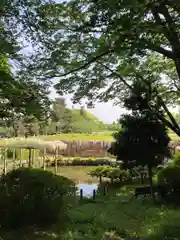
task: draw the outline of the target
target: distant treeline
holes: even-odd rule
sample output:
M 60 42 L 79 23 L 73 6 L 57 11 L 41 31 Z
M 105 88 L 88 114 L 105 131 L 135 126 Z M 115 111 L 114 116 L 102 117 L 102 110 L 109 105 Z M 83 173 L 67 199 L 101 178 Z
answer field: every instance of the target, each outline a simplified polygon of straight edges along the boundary
M 120 126 L 116 121 L 110 124 L 106 124 L 102 121 L 101 121 L 95 116 L 86 110 L 82 107 L 79 109 L 72 108 L 72 109 L 67 108 L 64 98 L 58 98 L 53 101 L 50 111 L 48 119 L 39 120 L 32 115 L 30 116 L 25 116 L 1 119 L 0 126 L 0 132 L 2 136 L 4 131 L 4 133 L 10 136 L 24 136 L 43 135 L 47 135 L 61 133 L 88 133 L 104 131 L 114 131 L 119 130 Z

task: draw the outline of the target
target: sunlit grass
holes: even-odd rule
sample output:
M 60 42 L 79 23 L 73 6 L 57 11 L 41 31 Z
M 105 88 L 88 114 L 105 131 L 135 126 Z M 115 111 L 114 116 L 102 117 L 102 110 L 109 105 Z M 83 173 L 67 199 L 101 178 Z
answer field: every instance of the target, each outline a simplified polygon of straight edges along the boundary
M 54 140 L 66 140 L 70 141 L 75 140 L 82 140 L 88 141 L 92 140 L 97 141 L 113 141 L 113 135 L 112 137 L 113 132 L 102 132 L 104 133 L 100 133 L 84 134 L 73 133 L 65 134 L 60 134 L 44 136 L 41 136 L 42 139 L 47 140 L 53 141 Z
M 49 141 L 65 140 L 69 141 L 76 140 L 93 141 L 113 141 L 113 131 L 109 131 L 105 132 L 99 132 L 90 134 L 86 133 L 81 133 L 83 134 L 77 133 L 70 133 L 66 134 L 64 133 L 53 135 L 42 136 L 38 136 L 37 138 L 42 140 Z M 176 140 L 180 139 L 179 135 L 178 137 L 175 133 L 170 132 L 169 135 L 172 140 Z M 2 144 L 6 142 L 6 140 L 2 140 L 4 139 L 0 140 L 0 144 Z M 31 139 L 33 139 L 32 136 Z M 36 138 L 35 136 L 34 139 Z M 7 141 L 9 141 L 8 139 Z
M 86 238 L 89 239 L 102 239 L 103 233 L 112 230 L 119 232 L 125 231 L 127 234 L 137 236 L 143 239 L 151 239 L 164 240 L 167 233 L 168 234 L 177 234 L 170 230 L 172 229 L 173 223 L 177 223 L 177 219 L 180 219 L 180 209 L 174 209 L 169 207 L 161 206 L 157 206 L 153 204 L 150 200 L 144 200 L 137 199 L 126 192 L 124 187 L 124 189 L 119 189 L 116 193 L 111 193 L 107 196 L 99 197 L 96 203 L 89 203 L 82 205 L 77 206 L 76 208 L 72 209 L 70 213 L 70 217 L 72 221 L 71 231 L 77 232 L 81 235 L 86 235 L 89 231 L 89 235 L 93 235 L 93 238 Z M 169 225 L 169 229 L 165 228 Z M 166 238 L 169 239 L 176 239 L 174 238 Z M 180 223 L 178 226 L 180 227 Z

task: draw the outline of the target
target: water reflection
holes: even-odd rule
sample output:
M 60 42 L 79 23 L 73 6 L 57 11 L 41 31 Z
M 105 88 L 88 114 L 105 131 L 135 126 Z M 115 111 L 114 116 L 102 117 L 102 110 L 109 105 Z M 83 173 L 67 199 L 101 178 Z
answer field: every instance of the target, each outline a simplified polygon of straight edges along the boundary
M 91 197 L 93 194 L 93 190 L 97 190 L 98 188 L 98 184 L 81 183 L 79 184 L 77 184 L 78 190 L 78 194 L 80 193 L 80 189 L 84 190 L 83 191 L 83 196 L 87 197 Z

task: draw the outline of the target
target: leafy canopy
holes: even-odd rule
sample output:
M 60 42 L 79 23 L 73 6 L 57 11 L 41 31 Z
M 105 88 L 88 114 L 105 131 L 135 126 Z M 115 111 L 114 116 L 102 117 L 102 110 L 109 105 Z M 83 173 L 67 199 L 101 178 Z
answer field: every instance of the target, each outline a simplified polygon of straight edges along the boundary
M 60 94 L 69 93 L 73 93 L 75 102 L 79 101 L 82 97 L 86 96 L 91 103 L 96 99 L 107 101 L 111 98 L 119 103 L 126 95 L 135 79 L 143 81 L 147 78 L 152 78 L 156 83 L 157 92 L 162 99 L 161 103 L 164 107 L 164 109 L 170 116 L 165 104 L 177 104 L 179 100 L 180 84 L 179 78 L 180 74 L 180 55 L 179 51 L 180 47 L 179 17 L 179 3 L 175 2 L 162 0 L 146 1 L 118 1 L 88 0 L 90 1 L 78 0 L 71 0 L 66 2 L 42 4 L 38 10 L 38 19 L 37 24 L 42 37 L 40 41 L 41 45 L 41 54 L 32 56 L 33 63 L 30 62 L 29 67 L 38 79 L 44 79 L 58 77 L 61 81 L 55 86 Z M 174 125 L 173 130 L 180 135 L 180 130 L 169 115 L 170 123 Z
M 155 70 L 169 74 L 172 73 L 170 66 L 174 69 L 173 75 L 180 75 L 179 70 L 180 66 L 179 59 L 180 40 L 179 23 L 179 11 L 180 7 L 178 2 L 168 1 L 163 0 L 159 1 L 155 0 L 151 1 L 144 0 L 128 1 L 122 0 L 106 1 L 100 0 L 96 1 L 92 0 L 87 1 L 81 0 L 71 0 L 66 2 L 49 4 L 49 3 L 42 5 L 39 10 L 39 20 L 40 30 L 43 34 L 43 38 L 49 43 L 44 50 L 41 55 L 34 59 L 37 65 L 43 69 L 37 73 L 40 78 L 46 75 L 46 77 L 61 77 L 60 83 L 56 87 L 63 92 L 75 92 L 75 101 L 88 93 L 90 98 L 99 97 L 99 88 L 108 88 L 108 95 L 113 97 L 114 88 L 118 92 L 122 85 L 123 81 L 119 75 L 124 75 L 124 71 L 127 72 L 128 65 L 139 65 L 136 61 L 154 52 L 159 59 L 157 59 L 159 69 Z M 166 57 L 163 67 L 167 64 L 169 68 L 167 73 L 167 66 L 164 70 L 160 65 L 164 62 L 162 57 Z M 49 54 L 47 58 L 47 51 Z
M 50 104 L 48 97 L 48 89 L 47 82 L 43 82 L 36 79 L 30 69 L 27 69 L 28 62 L 30 61 L 30 55 L 28 58 L 28 54 L 23 54 L 19 51 L 23 49 L 25 45 L 36 46 L 35 54 L 39 53 L 40 34 L 36 22 L 38 7 L 45 2 L 40 0 L 32 1 L 20 1 L 12 0 L 14 1 L 5 0 L 0 2 L 0 15 L 1 19 L 0 32 L 0 97 L 0 118 L 17 118 L 23 115 L 33 115 L 39 119 L 46 116 L 47 118 L 47 110 Z M 10 60 L 12 64 L 9 64 Z M 12 72 L 12 66 L 14 67 Z

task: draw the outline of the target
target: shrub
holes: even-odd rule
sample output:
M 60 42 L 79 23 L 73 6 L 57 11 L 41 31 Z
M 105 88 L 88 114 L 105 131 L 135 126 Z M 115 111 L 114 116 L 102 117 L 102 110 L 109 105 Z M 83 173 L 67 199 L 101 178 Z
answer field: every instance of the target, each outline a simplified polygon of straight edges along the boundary
M 96 159 L 97 158 L 90 157 L 89 156 L 88 161 L 95 161 Z
M 172 192 L 172 190 L 179 189 L 180 189 L 180 166 L 179 166 L 172 164 L 170 164 L 168 165 L 162 169 L 157 173 L 157 183 L 169 192 Z
M 105 232 L 102 238 L 102 240 L 120 240 L 123 239 L 114 232 Z
M 89 174 L 92 176 L 98 177 L 102 176 L 102 171 L 104 168 L 100 166 L 98 167 L 97 167 L 90 172 Z
M 173 159 L 172 159 L 174 164 L 177 165 L 179 165 L 180 167 L 180 153 L 178 152 L 174 154 Z
M 37 169 L 19 168 L 8 173 L 0 178 L 0 193 L 1 191 L 0 200 L 0 223 L 1 227 L 14 228 L 19 228 L 27 226 L 34 226 L 39 227 L 48 226 L 54 223 L 58 220 L 63 220 L 68 206 L 67 201 L 63 199 L 69 196 L 67 195 L 72 195 L 76 189 L 74 183 L 70 180 L 64 177 L 58 176 L 50 172 Z
M 13 153 L 14 155 L 13 151 L 14 153 L 14 149 L 8 148 L 6 153 L 7 155 L 8 160 L 9 159 L 13 158 Z M 17 150 L 15 150 L 15 156 L 17 159 Z
M 77 158 L 67 159 L 62 160 L 64 159 L 62 159 L 57 161 L 57 164 L 60 166 L 92 166 L 107 165 L 111 165 L 112 163 L 113 162 L 107 159 L 100 159 L 92 158 L 84 159 L 76 157 Z M 55 165 L 55 161 L 54 160 L 51 162 L 51 166 L 54 166 Z

